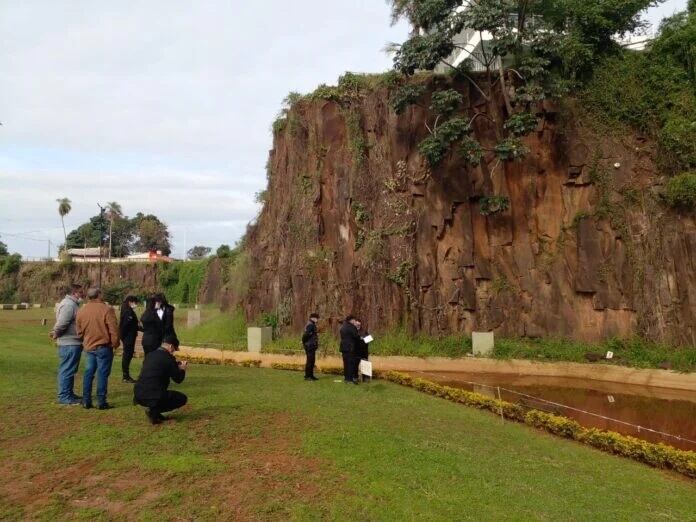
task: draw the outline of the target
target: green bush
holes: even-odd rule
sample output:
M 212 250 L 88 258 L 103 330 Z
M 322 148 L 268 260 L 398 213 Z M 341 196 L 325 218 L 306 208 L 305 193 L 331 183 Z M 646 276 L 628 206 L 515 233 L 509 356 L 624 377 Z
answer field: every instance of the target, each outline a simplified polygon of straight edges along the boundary
M 158 281 L 169 302 L 185 304 L 197 304 L 199 291 L 207 272 L 208 260 L 196 260 L 196 261 L 165 263 L 158 264 Z
M 506 211 L 510 205 L 510 201 L 508 197 L 504 196 L 484 196 L 479 200 L 480 214 L 486 216 Z
M 696 172 L 687 172 L 669 179 L 663 192 L 663 196 L 670 206 L 681 209 L 692 209 L 696 208 Z
M 658 141 L 660 148 L 658 163 L 661 169 L 669 175 L 696 168 L 696 71 L 694 67 L 696 46 L 696 13 L 682 12 L 664 20 L 660 28 L 660 34 L 645 51 L 637 52 L 625 50 L 606 60 L 596 68 L 592 80 L 587 83 L 581 95 L 581 99 L 595 122 L 612 127 L 627 125 L 639 130 Z
M 581 97 L 585 105 L 602 122 L 611 125 L 618 123 L 628 125 L 644 132 L 653 132 L 661 128 L 670 112 L 675 106 L 683 90 L 688 89 L 688 78 L 684 70 L 670 60 L 656 60 L 648 54 L 628 51 L 618 56 L 608 59 L 597 68 L 593 78 L 588 84 Z
M 659 133 L 658 139 L 660 147 L 660 164 L 669 172 L 677 172 L 696 168 L 696 113 L 689 118 L 682 116 L 675 116 L 669 119 Z
M 0 272 L 3 275 L 9 275 L 18 273 L 21 267 L 22 261 L 21 255 L 17 254 L 14 254 L 0 258 Z

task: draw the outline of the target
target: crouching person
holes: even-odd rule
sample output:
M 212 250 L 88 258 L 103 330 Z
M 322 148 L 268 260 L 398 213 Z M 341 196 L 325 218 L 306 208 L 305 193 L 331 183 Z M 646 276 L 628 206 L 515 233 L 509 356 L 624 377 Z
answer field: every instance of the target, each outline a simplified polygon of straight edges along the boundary
M 161 347 L 147 354 L 144 360 L 140 375 L 134 386 L 134 402 L 148 408 L 146 414 L 151 424 L 158 424 L 167 419 L 161 414 L 177 409 L 187 404 L 187 396 L 180 392 L 168 390 L 170 379 L 179 384 L 184 380 L 187 362 L 178 362 L 173 354 L 178 348 L 178 341 L 174 336 L 169 336 L 164 339 Z

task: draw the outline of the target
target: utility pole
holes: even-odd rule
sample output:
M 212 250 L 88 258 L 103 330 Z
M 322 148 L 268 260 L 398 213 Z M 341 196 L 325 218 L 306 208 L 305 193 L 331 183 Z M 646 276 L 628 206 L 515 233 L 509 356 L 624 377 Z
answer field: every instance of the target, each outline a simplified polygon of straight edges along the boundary
M 188 254 L 187 253 L 187 229 L 188 228 L 184 227 L 184 253 L 183 260 L 186 261 L 187 261 Z
M 98 286 L 101 290 L 102 286 L 102 259 L 103 255 L 104 235 L 104 226 L 105 212 L 105 208 L 98 203 L 97 204 L 100 210 L 100 214 L 99 231 L 100 235 L 99 256 L 99 271 Z
M 51 260 L 51 241 L 52 240 L 48 239 L 48 255 L 47 260 Z

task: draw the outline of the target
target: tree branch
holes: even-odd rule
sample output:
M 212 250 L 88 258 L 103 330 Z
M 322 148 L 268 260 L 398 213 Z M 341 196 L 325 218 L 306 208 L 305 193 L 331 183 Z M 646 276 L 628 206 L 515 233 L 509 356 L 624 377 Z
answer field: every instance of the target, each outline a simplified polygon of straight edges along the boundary
M 443 60 L 440 61 L 452 69 L 456 71 L 467 79 L 478 91 L 487 101 L 490 101 L 490 98 L 478 85 L 469 75 L 453 66 L 447 62 Z

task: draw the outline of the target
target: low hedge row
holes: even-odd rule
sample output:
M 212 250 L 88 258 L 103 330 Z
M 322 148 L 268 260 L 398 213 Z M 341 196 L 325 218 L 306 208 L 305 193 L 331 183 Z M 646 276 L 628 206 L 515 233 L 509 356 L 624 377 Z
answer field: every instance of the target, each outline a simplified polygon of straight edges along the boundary
M 220 365 L 240 367 L 253 367 L 257 368 L 261 366 L 262 360 L 252 359 L 239 361 L 231 359 L 223 359 L 200 357 L 188 355 L 181 355 L 177 354 L 177 360 L 184 360 L 194 364 L 215 365 Z
M 274 369 L 290 371 L 304 371 L 304 365 L 299 363 L 272 363 L 270 368 Z M 342 375 L 344 370 L 340 367 L 327 367 L 317 366 L 317 371 L 321 373 L 335 375 Z
M 660 468 L 673 470 L 692 478 L 696 478 L 696 452 L 676 449 L 661 443 L 657 444 L 614 432 L 591 428 L 586 428 L 568 418 L 536 410 L 525 411 L 521 406 L 468 391 L 445 386 L 398 372 L 389 371 L 382 375 L 388 380 L 445 399 L 481 409 L 486 409 L 503 416 L 565 438 L 569 438 L 607 452 L 626 457 Z

